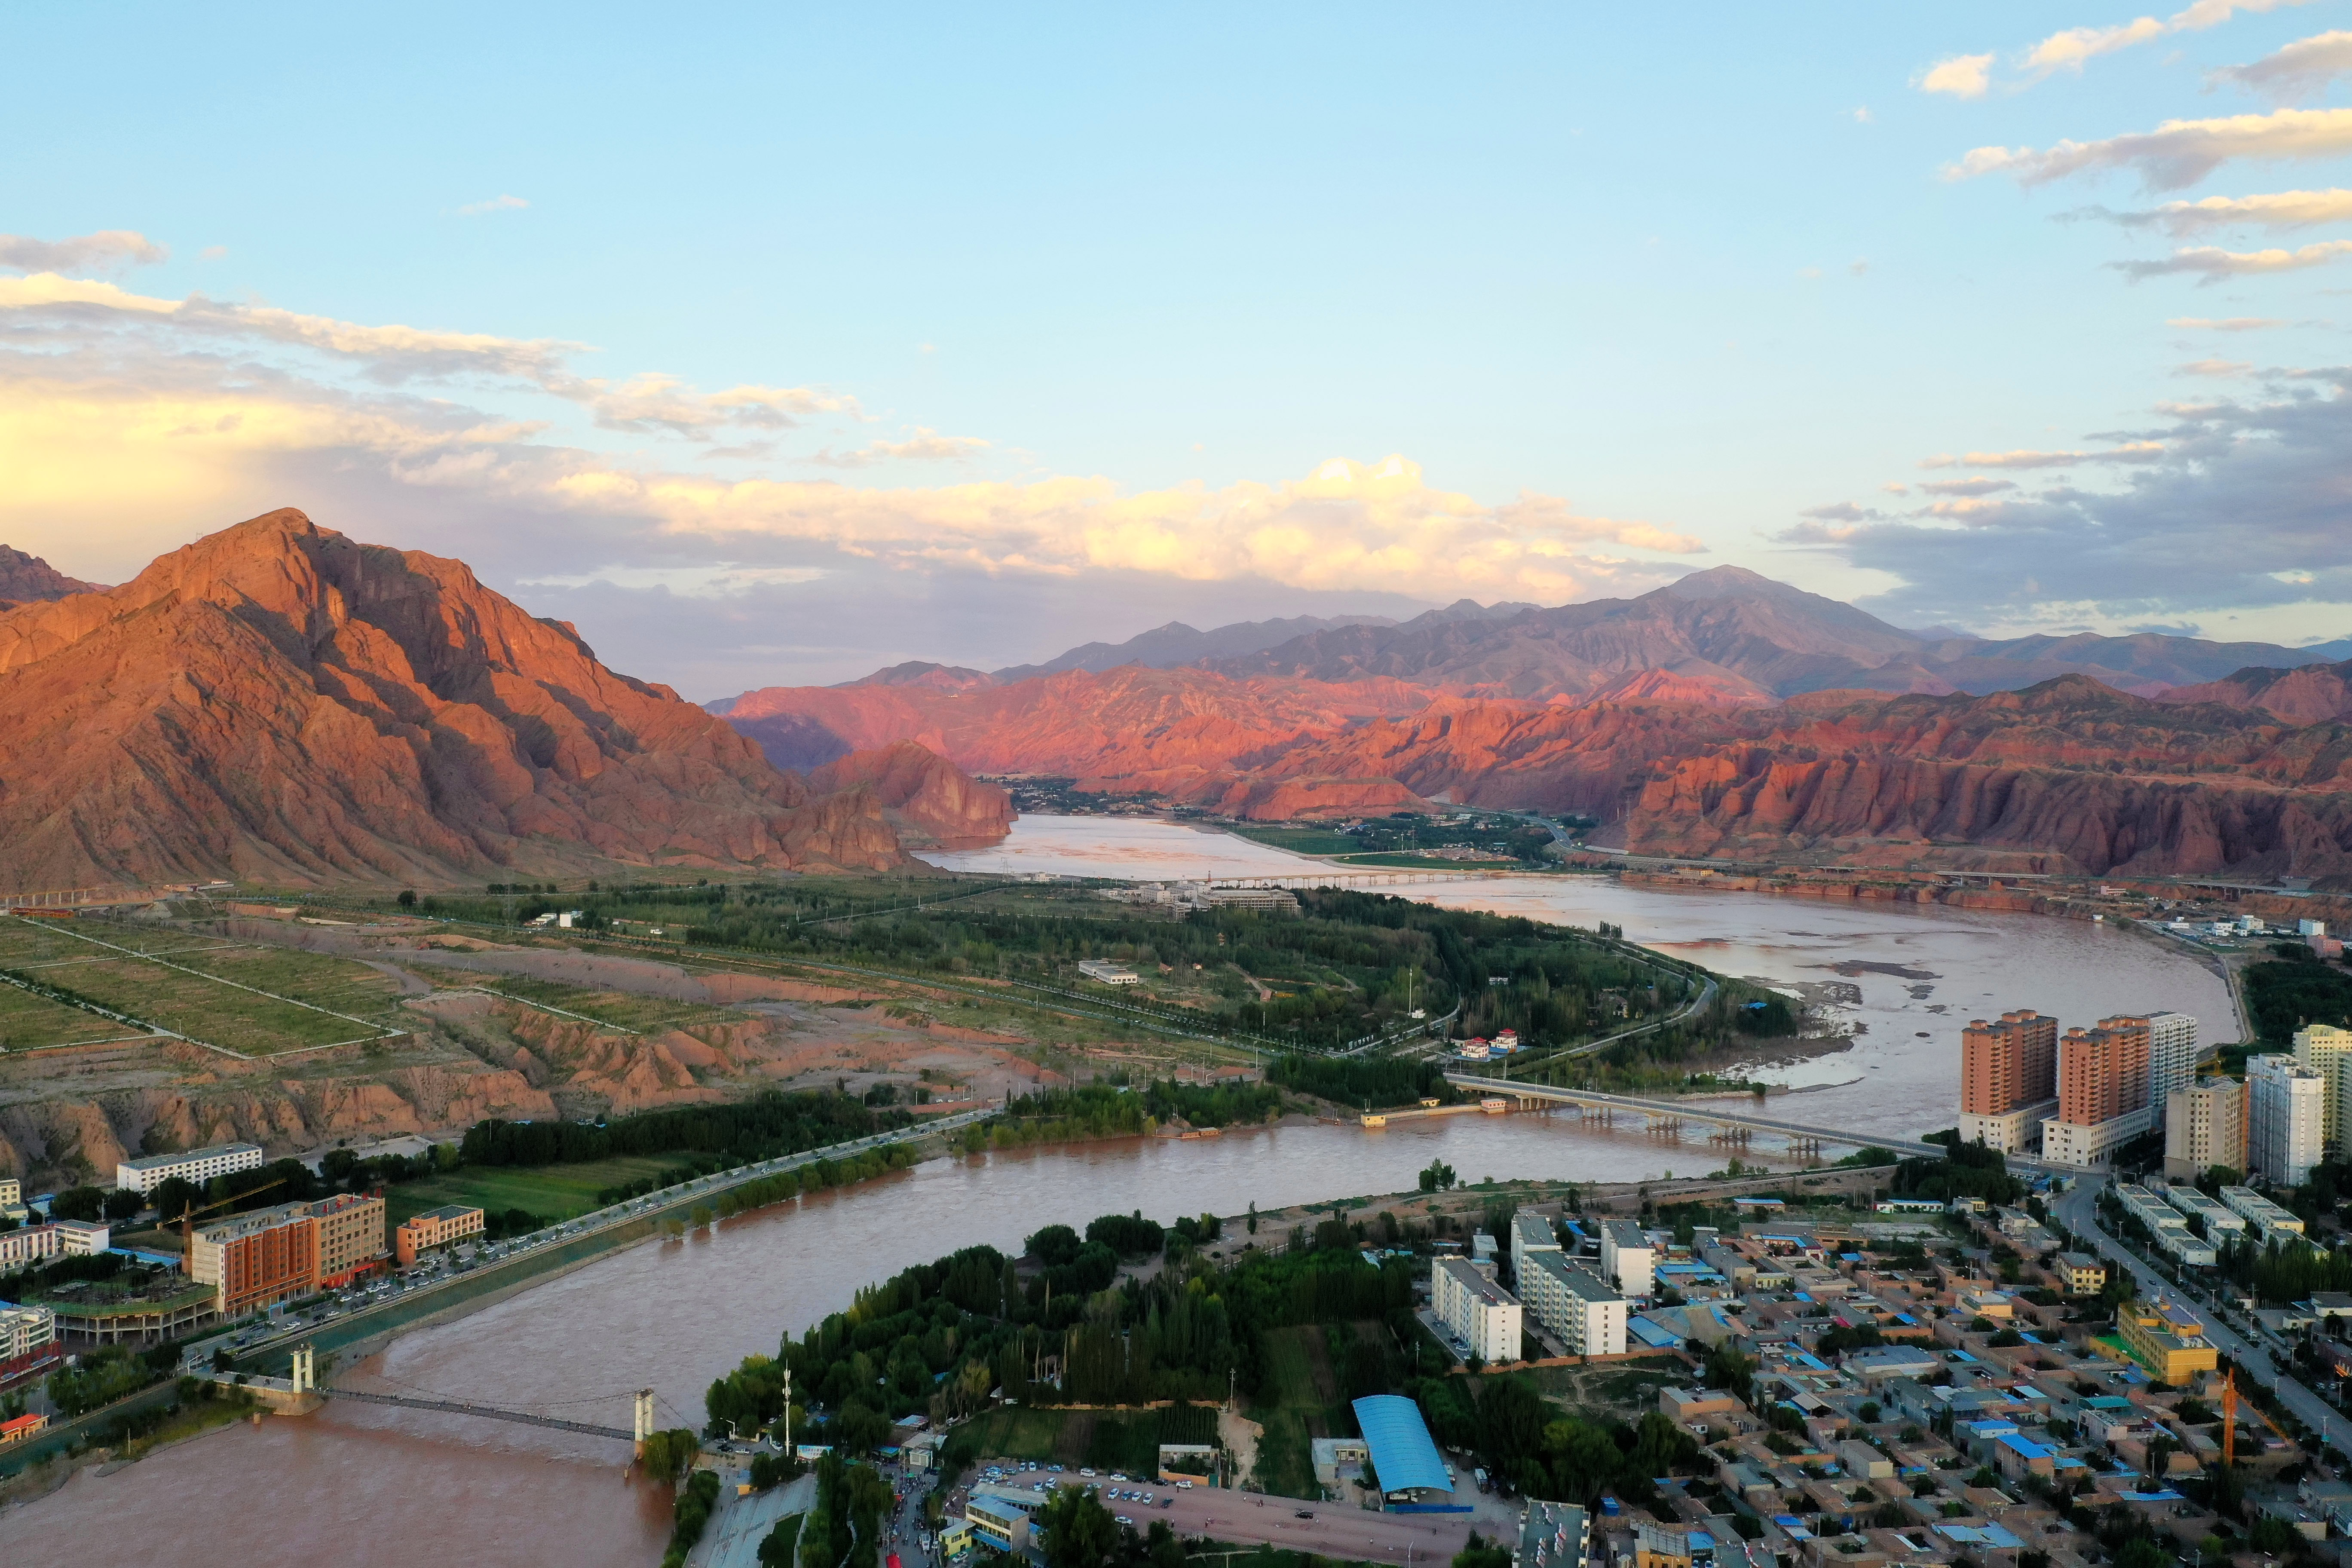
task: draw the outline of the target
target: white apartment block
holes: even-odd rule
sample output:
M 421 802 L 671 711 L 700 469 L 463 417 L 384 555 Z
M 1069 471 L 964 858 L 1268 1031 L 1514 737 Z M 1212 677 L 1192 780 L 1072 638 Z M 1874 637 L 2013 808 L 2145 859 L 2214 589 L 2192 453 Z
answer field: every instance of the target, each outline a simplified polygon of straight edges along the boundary
M 2191 1186 L 2175 1184 L 2163 1189 L 2162 1196 L 2183 1214 L 2201 1221 L 2207 1238 L 2216 1239 L 2243 1232 L 2248 1225 L 2244 1217 Z
M 1525 1312 L 1520 1302 L 1465 1258 L 1445 1258 L 1437 1259 L 1433 1269 L 1433 1310 L 1468 1348 L 1468 1353 L 1492 1364 L 1520 1360 Z
M 2149 1031 L 2149 1109 L 2153 1123 L 2164 1118 L 2171 1092 L 2195 1081 L 2199 1046 L 2197 1018 L 2166 1010 L 2146 1015 Z
M 2249 1109 L 2248 1146 L 2250 1169 L 2279 1185 L 2302 1185 L 2325 1155 L 2326 1118 L 2332 1100 L 2330 1081 L 2321 1071 L 2287 1056 L 2275 1054 L 2251 1058 L 2248 1061 Z
M 2046 1163 L 2089 1169 L 2104 1166 L 2117 1149 L 2147 1132 L 2153 1122 L 2150 1113 L 2145 1106 L 2108 1121 L 2091 1124 L 2078 1124 L 2052 1120 L 2042 1127 L 2042 1159 Z
M 1961 1113 L 1958 1132 L 1963 1142 L 1982 1142 L 1988 1149 L 2006 1153 L 2032 1153 L 2040 1149 L 2044 1125 L 2057 1114 L 2058 1101 L 2053 1099 L 1999 1114 Z
M 1612 1280 L 1627 1298 L 1647 1298 L 1653 1291 L 1655 1252 L 1640 1226 L 1631 1220 L 1608 1220 L 1601 1226 L 1601 1272 L 1604 1278 Z
M 2326 1082 L 2323 1136 L 2326 1148 L 2329 1153 L 2342 1152 L 2347 1127 L 2352 1127 L 2352 1117 L 2346 1116 L 2347 1096 L 2352 1096 L 2352 1030 L 2327 1025 L 2311 1025 L 2294 1035 L 2294 1062 L 2318 1074 Z
M 1513 1278 L 1525 1294 L 1528 1263 L 1531 1255 L 1546 1252 L 1559 1253 L 1561 1249 L 1552 1221 L 1547 1216 L 1523 1212 L 1513 1215 L 1511 1243 Z
M 169 1154 L 145 1156 L 118 1163 L 115 1186 L 145 1194 L 173 1177 L 201 1186 L 215 1177 L 261 1167 L 264 1150 L 249 1143 L 229 1143 Z
M 55 1313 L 49 1308 L 32 1306 L 0 1306 L 0 1363 L 5 1363 L 31 1354 L 56 1342 Z
M 2282 1233 L 2301 1236 L 2305 1231 L 2305 1224 L 2299 1217 L 2252 1189 L 2242 1186 L 2224 1186 L 2220 1191 L 2220 1198 L 2230 1209 L 2242 1216 L 2258 1239 L 2266 1239 L 2272 1233 Z
M 1521 1300 L 1540 1323 L 1559 1338 L 1568 1353 L 1574 1355 L 1614 1355 L 1626 1352 L 1629 1305 L 1618 1291 L 1556 1249 L 1529 1253 L 1528 1267 L 1518 1275 Z
M 51 1258 L 64 1256 L 93 1256 L 110 1250 L 110 1228 L 107 1224 L 60 1220 L 0 1234 L 0 1272 L 18 1269 Z

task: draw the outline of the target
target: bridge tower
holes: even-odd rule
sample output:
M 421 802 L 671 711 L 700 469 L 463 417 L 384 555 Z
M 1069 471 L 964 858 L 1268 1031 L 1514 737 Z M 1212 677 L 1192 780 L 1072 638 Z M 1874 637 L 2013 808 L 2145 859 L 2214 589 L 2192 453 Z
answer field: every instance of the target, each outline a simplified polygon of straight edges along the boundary
M 314 1348 L 306 1342 L 293 1351 L 290 1379 L 293 1393 L 299 1394 L 314 1390 L 316 1386 L 315 1378 Z
M 635 1454 L 642 1458 L 646 1440 L 656 1432 L 655 1394 L 651 1388 L 636 1391 L 633 1403 L 633 1436 Z

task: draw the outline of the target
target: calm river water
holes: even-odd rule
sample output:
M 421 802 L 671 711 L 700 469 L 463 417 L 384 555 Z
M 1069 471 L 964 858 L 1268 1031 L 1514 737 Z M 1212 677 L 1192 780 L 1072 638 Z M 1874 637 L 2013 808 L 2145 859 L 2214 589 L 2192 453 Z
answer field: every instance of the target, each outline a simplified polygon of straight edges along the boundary
M 1349 1126 L 1287 1127 L 1191 1142 L 1154 1142 L 933 1162 L 871 1184 L 741 1216 L 690 1241 L 642 1245 L 453 1324 L 410 1333 L 337 1379 L 625 1427 L 630 1389 L 655 1386 L 666 1425 L 699 1425 L 702 1389 L 741 1359 L 845 1305 L 857 1285 L 978 1241 L 1011 1247 L 1041 1225 L 1136 1209 L 1162 1219 L 1410 1188 L 1420 1167 L 1443 1157 L 1463 1175 L 1615 1181 L 1709 1167 L 1713 1154 L 1535 1117 L 1454 1117 L 1368 1133 Z M 131 1568 L 167 1557 L 179 1568 L 257 1568 L 291 1564 L 653 1564 L 668 1531 L 666 1499 L 624 1479 L 624 1445 L 516 1426 L 341 1404 L 304 1420 L 274 1419 L 205 1436 L 102 1479 L 86 1470 L 54 1496 L 0 1516 L 0 1562 Z M 2230 1016 L 2222 983 L 2190 961 L 2127 933 L 2077 922 L 1925 909 L 1861 909 L 1752 895 L 1628 889 L 1607 879 L 1520 879 L 1399 889 L 1410 895 L 1585 925 L 1606 919 L 1635 938 L 1729 973 L 1784 982 L 1850 980 L 1862 993 L 1850 1016 L 1868 1028 L 1853 1049 L 1782 1071 L 1784 1081 L 1814 1085 L 1786 1108 L 1805 1121 L 1899 1134 L 1948 1122 L 1957 1090 L 1958 1025 L 2003 1006 L 2035 1005 L 2073 1024 L 2119 1010 L 2167 1006 L 2217 1022 Z M 1024 817 L 1003 847 L 938 858 L 959 867 L 1160 879 L 1299 870 L 1297 857 L 1168 824 L 1120 819 Z

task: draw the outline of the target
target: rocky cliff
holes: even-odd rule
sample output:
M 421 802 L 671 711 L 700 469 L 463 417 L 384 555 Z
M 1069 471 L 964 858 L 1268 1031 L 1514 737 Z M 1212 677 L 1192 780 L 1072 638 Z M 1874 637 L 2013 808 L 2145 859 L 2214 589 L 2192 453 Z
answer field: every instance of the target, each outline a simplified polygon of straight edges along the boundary
M 0 889 L 236 878 L 285 883 L 350 878 L 429 883 L 498 868 L 564 875 L 614 862 L 710 867 L 882 868 L 901 862 L 904 851 L 870 793 L 818 799 L 723 722 L 668 690 L 607 669 L 571 626 L 539 620 L 480 584 L 461 563 L 355 542 L 289 509 L 249 521 L 157 560 L 130 584 L 0 612 Z
M 2335 664 L 2315 664 L 2292 668 L 2248 668 L 2217 681 L 2169 689 L 2159 695 L 2163 701 L 2179 703 L 2215 702 L 2228 707 L 2258 709 L 2293 724 L 2313 724 L 2338 719 L 2352 719 L 2352 659 Z
M 1010 797 L 998 786 L 977 781 L 937 754 L 911 742 L 900 741 L 878 750 L 855 752 L 815 769 L 808 777 L 808 787 L 821 796 L 862 789 L 870 792 L 905 844 L 955 848 L 994 843 L 1009 831 L 1013 815 Z

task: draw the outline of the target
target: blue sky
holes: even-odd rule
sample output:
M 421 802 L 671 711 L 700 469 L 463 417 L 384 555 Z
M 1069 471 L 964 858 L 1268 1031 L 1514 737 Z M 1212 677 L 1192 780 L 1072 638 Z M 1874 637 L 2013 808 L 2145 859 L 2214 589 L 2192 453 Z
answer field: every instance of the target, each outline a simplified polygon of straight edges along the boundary
M 1691 569 L 1734 561 L 1887 615 L 1991 631 L 2160 626 L 2300 644 L 2352 632 L 2352 527 L 2341 416 L 2352 264 L 2352 4 L 2197 4 L 2151 14 L 2039 5 L 1625 8 L 1189 7 L 709 9 L 656 22 L 620 10 L 418 7 L 363 17 L 273 8 L 58 7 L 14 18 L 1 195 L 0 365 L 0 539 L 107 581 L 210 529 L 282 504 L 363 539 L 461 556 L 534 610 L 574 619 L 613 662 L 704 698 L 759 684 L 842 679 L 908 656 L 997 666 L 1160 622 L 1638 593 Z M 2309 200 L 2167 216 L 2165 205 L 2300 194 Z

